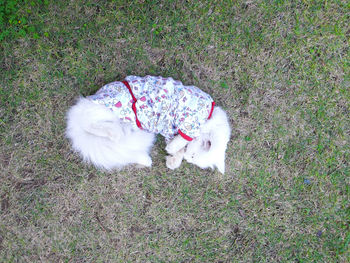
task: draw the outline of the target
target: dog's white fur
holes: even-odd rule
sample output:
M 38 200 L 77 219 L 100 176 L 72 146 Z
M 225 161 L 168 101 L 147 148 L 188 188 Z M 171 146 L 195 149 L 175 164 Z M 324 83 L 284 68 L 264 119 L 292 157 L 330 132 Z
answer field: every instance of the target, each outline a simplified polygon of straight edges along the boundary
M 85 161 L 90 162 L 99 168 L 110 170 L 124 166 L 132 163 L 150 167 L 152 163 L 151 158 L 149 154 L 154 142 L 155 136 L 154 134 L 135 128 L 130 124 L 120 122 L 118 117 L 109 109 L 102 105 L 97 104 L 85 98 L 79 98 L 76 104 L 67 112 L 67 126 L 66 135 L 71 141 L 74 150 L 82 156 Z M 201 126 L 201 135 L 189 142 L 178 135 L 167 144 L 166 150 L 172 156 L 168 156 L 166 163 L 168 168 L 174 169 L 179 167 L 183 159 L 202 168 L 212 168 L 217 167 L 221 173 L 225 173 L 225 152 L 230 136 L 230 129 L 227 117 L 224 111 L 219 107 L 215 107 L 211 118 Z
M 188 162 L 196 165 L 203 169 L 208 167 L 212 168 L 217 167 L 220 172 L 224 175 L 225 167 L 225 154 L 226 150 L 230 137 L 230 129 L 227 117 L 225 112 L 219 107 L 215 107 L 211 118 L 207 122 L 202 125 L 201 129 L 201 133 L 200 137 L 196 138 L 187 145 L 184 155 L 184 159 Z

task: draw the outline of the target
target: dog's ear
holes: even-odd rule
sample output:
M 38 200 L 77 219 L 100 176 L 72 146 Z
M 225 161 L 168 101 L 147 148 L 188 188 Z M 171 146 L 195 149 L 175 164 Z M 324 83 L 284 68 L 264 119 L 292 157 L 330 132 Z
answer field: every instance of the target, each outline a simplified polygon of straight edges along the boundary
M 202 146 L 203 150 L 208 151 L 210 150 L 211 146 L 211 141 L 207 139 L 206 139 L 202 141 Z
M 225 172 L 225 155 L 220 155 L 222 156 L 218 156 L 217 161 L 216 159 L 215 165 L 218 169 L 220 173 L 224 174 Z

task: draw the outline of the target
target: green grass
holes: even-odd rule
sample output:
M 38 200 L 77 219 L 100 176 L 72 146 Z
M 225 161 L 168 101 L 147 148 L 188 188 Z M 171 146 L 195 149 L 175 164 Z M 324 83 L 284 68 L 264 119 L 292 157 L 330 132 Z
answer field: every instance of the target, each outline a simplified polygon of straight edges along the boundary
M 10 33 L 0 43 L 0 148 L 0 262 L 326 262 L 347 262 L 349 258 L 350 189 L 349 185 L 350 135 L 349 108 L 350 95 L 349 78 L 349 4 L 343 0 L 321 1 L 144 1 L 78 1 L 28 1 L 15 12 L 18 18 L 25 14 L 26 34 L 19 34 L 19 24 L 2 23 Z M 122 79 L 129 74 L 142 75 L 150 74 L 168 76 L 199 87 L 210 94 L 229 114 L 232 128 L 232 136 L 227 153 L 227 172 L 223 177 L 216 171 L 202 170 L 184 162 L 179 170 L 171 171 L 165 168 L 164 142 L 160 137 L 152 153 L 153 168 L 137 170 L 133 167 L 107 174 L 86 165 L 72 152 L 64 134 L 66 112 L 79 94 L 89 95 L 108 82 Z

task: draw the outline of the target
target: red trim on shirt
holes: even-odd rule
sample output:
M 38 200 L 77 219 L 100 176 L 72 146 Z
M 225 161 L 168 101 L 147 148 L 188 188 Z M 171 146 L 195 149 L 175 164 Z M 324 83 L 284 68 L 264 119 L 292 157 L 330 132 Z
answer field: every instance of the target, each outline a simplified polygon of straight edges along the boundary
M 178 132 L 183 138 L 189 141 L 191 141 L 194 139 L 189 136 L 185 134 L 179 129 Z M 208 119 L 210 119 L 212 115 L 214 108 L 215 104 L 214 100 L 212 103 L 212 107 L 209 114 Z
M 210 119 L 212 115 L 214 108 L 215 104 L 214 100 L 212 103 L 212 107 L 208 117 L 208 119 Z
M 178 132 L 183 138 L 189 141 L 192 141 L 192 138 L 185 134 L 179 129 Z
M 122 80 L 122 82 L 128 89 L 131 95 L 133 100 L 132 109 L 135 115 L 136 121 L 137 126 L 141 129 L 142 129 L 142 126 L 139 120 L 138 121 L 137 112 L 136 105 L 135 105 L 137 101 L 136 97 L 134 95 L 128 82 L 124 80 L 123 82 Z

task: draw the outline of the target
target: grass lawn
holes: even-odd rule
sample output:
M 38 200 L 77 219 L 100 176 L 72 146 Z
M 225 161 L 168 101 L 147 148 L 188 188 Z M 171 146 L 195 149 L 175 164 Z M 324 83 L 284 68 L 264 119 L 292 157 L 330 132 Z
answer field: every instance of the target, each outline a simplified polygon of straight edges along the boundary
M 0 262 L 349 262 L 350 230 L 350 139 L 349 17 L 350 4 L 345 0 L 180 1 L 120 1 L 65 0 L 19 1 L 6 14 L 1 7 L 13 1 L 6 0 L 0 6 L 3 15 L 0 51 Z M 137 169 L 133 167 L 107 174 L 83 163 L 71 149 L 65 137 L 65 113 L 79 95 L 90 95 L 109 81 L 120 80 L 129 74 L 170 76 L 187 84 L 194 84 L 212 96 L 228 113 L 232 129 L 232 137 L 228 146 L 225 176 L 211 170 L 202 170 L 185 162 L 174 172 L 165 167 L 164 140 L 159 137 L 152 152 L 153 164 L 152 169 Z

